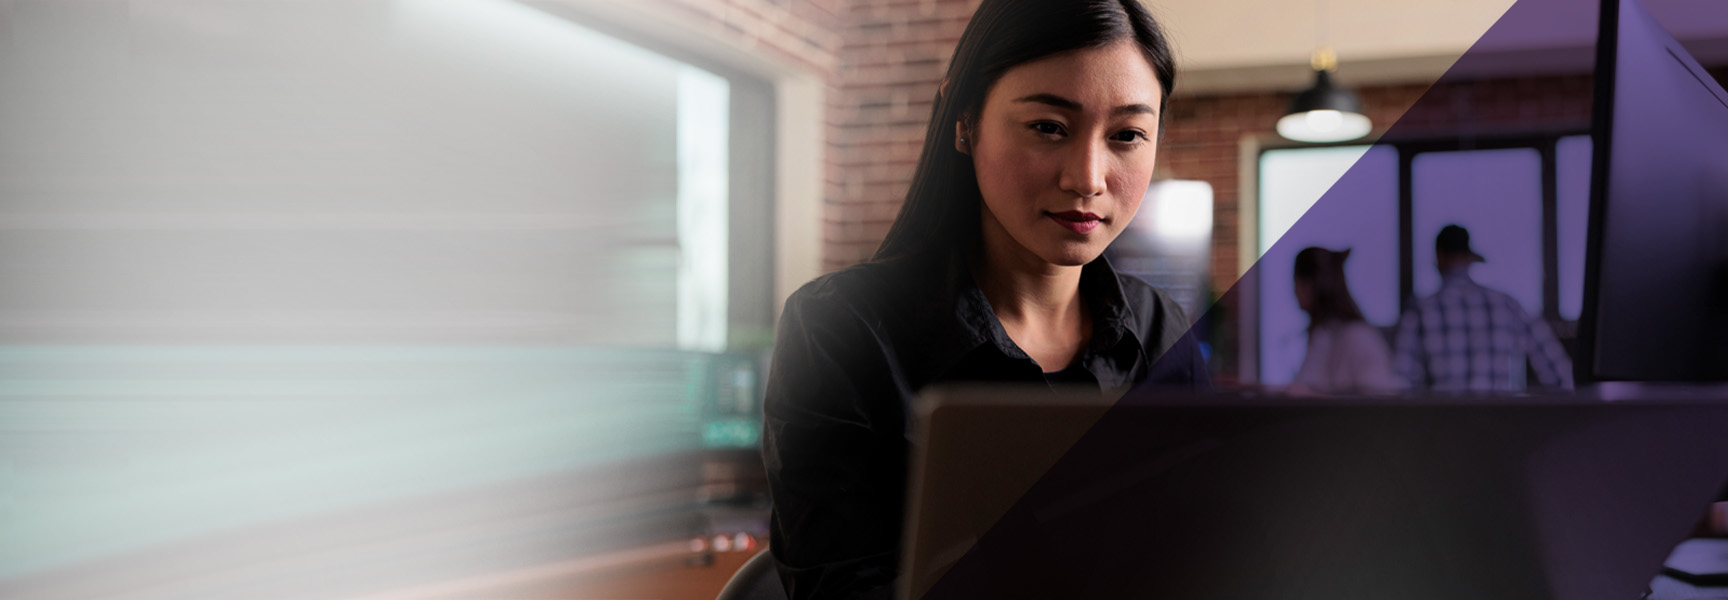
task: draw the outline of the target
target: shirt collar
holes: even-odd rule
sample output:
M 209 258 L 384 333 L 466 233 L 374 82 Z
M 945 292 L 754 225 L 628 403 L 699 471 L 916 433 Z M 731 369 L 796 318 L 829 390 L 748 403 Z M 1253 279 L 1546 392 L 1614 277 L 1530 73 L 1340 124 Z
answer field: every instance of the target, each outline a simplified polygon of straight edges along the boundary
M 1463 267 L 1455 268 L 1449 271 L 1442 272 L 1442 286 L 1460 283 L 1474 283 L 1470 275 L 1468 266 Z
M 1101 255 L 1083 268 L 1080 286 L 1083 297 L 1087 299 L 1093 320 L 1093 347 L 1105 348 L 1115 345 L 1125 337 L 1135 337 L 1135 332 L 1142 331 L 1143 317 L 1137 313 L 1128 301 L 1116 271 L 1106 258 Z
M 926 330 L 932 333 L 927 363 L 936 367 L 935 375 L 945 372 L 966 355 L 983 345 L 992 344 L 1003 354 L 1016 358 L 1025 358 L 1025 354 L 1011 341 L 982 291 L 977 285 L 963 252 L 954 252 L 931 274 L 940 277 L 930 288 L 934 291 L 926 311 Z M 1096 352 L 1106 351 L 1127 338 L 1139 343 L 1137 332 L 1143 330 L 1142 321 L 1150 315 L 1140 315 L 1129 304 L 1116 272 L 1107 259 L 1101 256 L 1083 267 L 1079 287 L 1091 313 L 1094 328 L 1088 350 Z

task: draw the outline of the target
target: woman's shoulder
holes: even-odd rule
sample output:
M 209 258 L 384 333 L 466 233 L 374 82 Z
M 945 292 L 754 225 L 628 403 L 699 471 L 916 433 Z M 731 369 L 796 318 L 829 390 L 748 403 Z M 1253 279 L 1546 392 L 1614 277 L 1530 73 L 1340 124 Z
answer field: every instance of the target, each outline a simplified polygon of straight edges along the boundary
M 773 363 L 770 369 L 771 406 L 784 410 L 795 397 L 799 403 L 824 402 L 835 410 L 891 411 L 876 416 L 893 421 L 891 406 L 904 407 L 908 402 L 886 402 L 906 389 L 906 341 L 919 332 L 915 309 L 908 309 L 895 297 L 908 295 L 905 275 L 891 264 L 866 263 L 819 276 L 788 296 L 777 327 Z
M 913 272 L 903 264 L 891 262 L 867 262 L 846 267 L 817 277 L 801 286 L 788 297 L 787 304 L 859 306 L 877 305 L 905 286 L 913 283 Z
M 915 302 L 917 290 L 929 288 L 921 279 L 923 270 L 902 262 L 871 262 L 854 265 L 820 276 L 803 285 L 787 298 L 783 315 L 808 321 L 814 319 L 826 322 L 849 321 L 873 327 L 901 320 L 907 306 Z

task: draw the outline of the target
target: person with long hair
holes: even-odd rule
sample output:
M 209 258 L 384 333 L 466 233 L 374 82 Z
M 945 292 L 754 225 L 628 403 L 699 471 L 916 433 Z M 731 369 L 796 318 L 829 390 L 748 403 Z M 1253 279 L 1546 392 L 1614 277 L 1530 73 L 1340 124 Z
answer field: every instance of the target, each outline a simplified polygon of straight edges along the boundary
M 1403 387 L 1403 380 L 1393 370 L 1391 352 L 1382 334 L 1365 320 L 1350 291 L 1345 274 L 1345 264 L 1351 250 L 1334 251 L 1318 247 L 1307 247 L 1297 254 L 1294 265 L 1294 293 L 1299 305 L 1309 316 L 1307 351 L 1302 364 L 1286 391 L 1295 395 L 1318 394 L 1383 394 L 1399 392 Z
M 928 385 L 950 382 L 1003 382 L 1117 393 L 1144 381 L 1199 391 L 1210 386 L 1206 367 L 1185 315 L 1165 292 L 1114 271 L 1101 254 L 1132 220 L 1150 181 L 1176 68 L 1161 25 L 1138 0 L 984 0 L 961 37 L 939 89 L 915 174 L 900 214 L 871 261 L 818 278 L 792 294 L 782 313 L 765 399 L 764 459 L 773 503 L 770 550 L 790 598 L 888 598 L 897 575 L 913 397 Z

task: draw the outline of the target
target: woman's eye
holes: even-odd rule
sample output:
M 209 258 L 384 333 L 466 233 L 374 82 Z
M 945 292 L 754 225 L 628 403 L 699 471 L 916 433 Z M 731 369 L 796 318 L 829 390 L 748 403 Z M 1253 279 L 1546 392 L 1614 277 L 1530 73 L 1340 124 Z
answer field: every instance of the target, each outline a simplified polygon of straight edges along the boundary
M 1030 128 L 1039 133 L 1045 135 L 1059 135 L 1065 132 L 1061 125 L 1053 122 L 1043 121 L 1045 122 L 1037 122 L 1030 124 Z
M 1134 143 L 1147 139 L 1147 136 L 1142 132 L 1135 130 L 1125 130 L 1112 136 L 1112 139 L 1119 142 Z

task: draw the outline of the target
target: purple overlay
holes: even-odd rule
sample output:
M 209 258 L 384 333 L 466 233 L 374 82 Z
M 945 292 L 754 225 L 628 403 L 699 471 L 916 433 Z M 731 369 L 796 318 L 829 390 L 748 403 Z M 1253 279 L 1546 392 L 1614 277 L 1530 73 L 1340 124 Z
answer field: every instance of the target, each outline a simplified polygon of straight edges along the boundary
M 1271 395 L 1225 398 L 1170 398 L 1139 389 L 1109 409 L 936 581 L 924 598 L 1168 597 L 1173 598 L 1635 598 L 1728 475 L 1728 452 L 1707 429 L 1728 427 L 1728 405 L 1620 408 L 1573 396 L 1442 398 L 1420 395 L 1340 401 L 1297 400 Z M 1592 164 L 1600 164 L 1589 120 L 1534 129 L 1490 119 L 1494 106 L 1468 106 L 1471 96 L 1447 91 L 1488 78 L 1520 77 L 1521 50 L 1595 28 L 1596 3 L 1585 0 L 1519 0 L 1444 76 L 1371 146 L 1293 223 L 1258 228 L 1263 255 L 1201 320 L 1242 326 L 1240 364 L 1222 379 L 1252 386 L 1287 381 L 1301 360 L 1307 319 L 1292 296 L 1292 258 L 1304 247 L 1352 248 L 1346 276 L 1367 321 L 1391 338 L 1399 315 L 1442 283 L 1434 263 L 1436 233 L 1448 223 L 1469 228 L 1473 249 L 1487 260 L 1470 268 L 1475 282 L 1506 292 L 1574 351 L 1579 319 L 1591 313 L 1587 284 Z M 1682 308 L 1682 314 L 1653 316 L 1640 335 L 1657 341 L 1673 334 L 1708 308 L 1627 287 L 1606 274 L 1602 285 L 1621 286 L 1614 302 Z M 1716 152 L 1725 168 L 1663 189 L 1728 191 L 1728 137 L 1711 130 L 1672 138 L 1687 145 L 1676 153 Z M 1698 273 L 1698 261 L 1648 256 L 1620 247 L 1599 260 L 1629 281 L 1651 276 L 1620 263 L 1673 264 Z M 1692 108 L 1638 115 L 1645 136 L 1670 136 Z M 1698 212 L 1698 233 L 1712 231 L 1724 203 L 1663 203 Z M 1260 156 L 1262 174 L 1282 160 L 1300 162 L 1305 148 L 1271 148 Z M 1700 233 L 1675 242 L 1715 258 L 1728 255 Z M 1578 47 L 1546 62 L 1591 62 L 1592 48 Z M 1657 214 L 1635 225 L 1645 235 L 1674 216 Z M 1660 169 L 1633 160 L 1617 169 Z M 1314 546 L 1289 545 L 1311 532 Z M 1629 311 L 1604 299 L 1601 310 Z M 1705 289 L 1665 283 L 1662 290 Z

